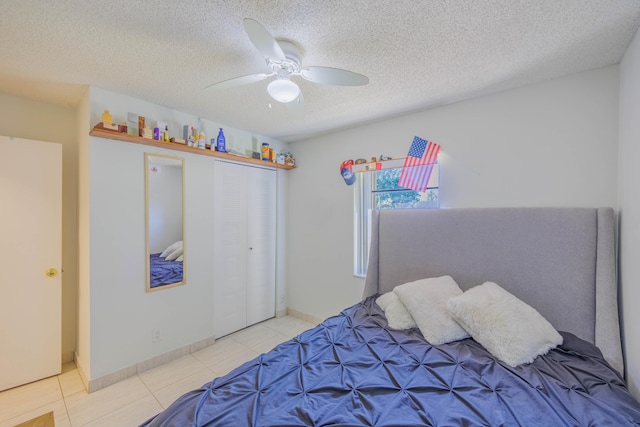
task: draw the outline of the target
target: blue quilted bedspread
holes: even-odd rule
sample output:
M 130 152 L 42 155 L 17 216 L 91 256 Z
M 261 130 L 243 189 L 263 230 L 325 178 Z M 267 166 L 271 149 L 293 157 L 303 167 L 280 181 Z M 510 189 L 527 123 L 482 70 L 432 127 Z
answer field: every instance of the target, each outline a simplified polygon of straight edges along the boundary
M 150 255 L 150 288 L 154 288 L 158 286 L 170 284 L 178 283 L 183 281 L 183 262 L 175 261 L 169 261 L 163 258 L 160 258 L 160 253 Z
M 498 361 L 472 339 L 436 346 L 428 344 L 417 329 L 402 332 L 388 328 L 384 314 L 371 297 L 234 370 L 228 374 L 182 396 L 163 412 L 146 422 L 145 426 L 492 426 L 615 426 L 640 425 L 640 405 L 629 393 L 619 375 L 604 361 L 597 347 L 564 332 L 564 344 L 528 365 L 513 368 Z

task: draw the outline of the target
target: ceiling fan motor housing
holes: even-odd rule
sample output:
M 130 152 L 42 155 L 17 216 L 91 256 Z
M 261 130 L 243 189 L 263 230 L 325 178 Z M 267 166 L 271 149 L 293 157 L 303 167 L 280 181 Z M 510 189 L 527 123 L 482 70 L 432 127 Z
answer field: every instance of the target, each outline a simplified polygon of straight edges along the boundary
M 284 60 L 273 59 L 271 58 L 266 58 L 267 63 L 271 70 L 278 74 L 278 71 L 282 69 L 288 71 L 288 74 L 298 74 L 300 70 L 300 52 L 297 46 L 289 41 L 281 40 L 276 40 L 278 44 L 281 48 L 285 56 Z

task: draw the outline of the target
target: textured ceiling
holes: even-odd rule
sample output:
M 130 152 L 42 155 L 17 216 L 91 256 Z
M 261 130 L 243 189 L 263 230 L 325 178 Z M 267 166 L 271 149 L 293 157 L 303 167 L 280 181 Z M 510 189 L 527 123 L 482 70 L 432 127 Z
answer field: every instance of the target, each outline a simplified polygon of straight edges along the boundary
M 640 0 L 332 0 L 298 1 L 276 0 L 186 0 L 182 1 L 136 0 L 1 0 L 0 5 L 0 92 L 71 106 L 77 105 L 86 85 L 92 85 L 207 118 L 226 125 L 288 141 L 292 141 L 331 130 L 495 92 L 619 62 L 640 23 Z M 207 85 L 237 76 L 268 71 L 264 59 L 247 38 L 241 21 L 246 16 L 259 21 L 276 38 L 290 40 L 301 48 L 303 66 L 318 65 L 345 69 L 369 76 L 370 84 L 362 87 L 341 87 L 321 85 L 297 79 L 306 100 L 302 111 L 292 111 L 271 100 L 266 91 L 267 80 L 218 92 L 204 91 Z

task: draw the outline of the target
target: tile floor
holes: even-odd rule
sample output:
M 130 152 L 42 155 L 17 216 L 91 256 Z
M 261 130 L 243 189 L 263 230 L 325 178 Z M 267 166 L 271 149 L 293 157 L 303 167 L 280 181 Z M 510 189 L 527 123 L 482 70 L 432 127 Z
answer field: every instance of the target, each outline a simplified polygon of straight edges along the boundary
M 227 373 L 236 367 L 271 349 L 278 344 L 290 339 L 315 325 L 291 316 L 268 320 L 218 340 L 211 346 L 197 352 L 142 373 L 90 394 L 86 392 L 74 363 L 66 364 L 60 375 L 11 389 L 0 393 L 0 427 L 10 427 L 53 410 L 56 427 L 105 426 L 113 427 L 138 425 L 162 410 L 183 394 Z

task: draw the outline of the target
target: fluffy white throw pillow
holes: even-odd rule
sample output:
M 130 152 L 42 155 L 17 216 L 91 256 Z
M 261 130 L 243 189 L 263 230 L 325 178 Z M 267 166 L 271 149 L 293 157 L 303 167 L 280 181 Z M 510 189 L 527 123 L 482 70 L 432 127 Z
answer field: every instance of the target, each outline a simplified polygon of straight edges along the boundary
M 183 246 L 180 246 L 172 252 L 168 255 L 167 255 L 165 259 L 168 261 L 172 261 L 183 255 Z
M 449 300 L 447 307 L 455 318 L 471 335 L 474 339 L 488 350 L 492 355 L 513 367 L 526 363 L 531 363 L 538 355 L 546 354 L 549 350 L 563 343 L 562 337 L 545 318 L 533 308 L 493 282 L 486 282 L 481 285 L 468 290 L 462 295 Z
M 443 277 L 423 279 L 397 286 L 394 290 L 414 320 L 426 340 L 433 345 L 438 345 L 470 337 L 467 333 L 448 312 L 446 306 L 448 299 L 460 295 L 462 291 L 452 277 L 448 276 Z
M 180 247 L 182 247 L 183 243 L 182 241 L 177 241 L 167 247 L 160 255 L 161 259 L 166 257 Z
M 413 328 L 417 326 L 413 319 L 398 297 L 394 292 L 387 292 L 376 299 L 376 303 L 384 310 L 388 323 L 389 327 L 400 330 Z

